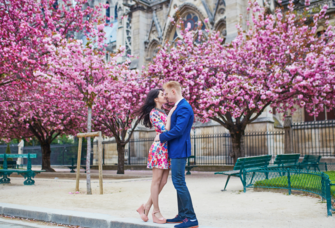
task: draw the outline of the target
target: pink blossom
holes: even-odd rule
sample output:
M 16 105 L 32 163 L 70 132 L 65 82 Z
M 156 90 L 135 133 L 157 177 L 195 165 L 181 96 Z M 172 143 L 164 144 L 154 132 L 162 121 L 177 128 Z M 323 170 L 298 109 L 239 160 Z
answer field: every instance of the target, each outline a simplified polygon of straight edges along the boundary
M 100 31 L 104 29 L 105 25 L 103 24 L 101 24 L 97 26 L 97 29 Z

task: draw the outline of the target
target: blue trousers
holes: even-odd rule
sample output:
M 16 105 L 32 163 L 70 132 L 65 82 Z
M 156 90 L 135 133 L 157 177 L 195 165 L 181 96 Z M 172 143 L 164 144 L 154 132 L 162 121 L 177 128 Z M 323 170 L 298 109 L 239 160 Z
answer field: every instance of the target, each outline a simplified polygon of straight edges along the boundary
M 172 181 L 177 192 L 178 208 L 178 215 L 184 218 L 189 218 L 187 219 L 192 220 L 196 219 L 196 216 L 193 208 L 192 201 L 189 191 L 186 185 L 185 178 L 185 167 L 187 158 L 178 158 L 174 159 L 171 159 L 171 169 Z

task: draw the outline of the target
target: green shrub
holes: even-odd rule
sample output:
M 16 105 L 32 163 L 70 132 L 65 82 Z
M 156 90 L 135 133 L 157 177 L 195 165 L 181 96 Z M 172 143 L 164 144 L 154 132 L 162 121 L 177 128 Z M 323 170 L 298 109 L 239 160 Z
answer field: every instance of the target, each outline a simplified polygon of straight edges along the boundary
M 314 192 L 321 192 L 321 185 L 320 181 L 315 178 L 315 175 L 297 174 L 293 174 L 290 178 L 291 184 L 291 188 L 300 189 L 309 191 Z M 280 188 L 288 188 L 288 181 L 287 176 L 283 176 L 279 177 L 257 181 L 254 185 L 254 187 L 259 187 Z M 335 171 L 330 171 L 326 172 L 323 172 L 328 175 L 331 182 L 335 184 Z M 335 199 L 335 186 L 331 186 L 331 194 Z
M 6 153 L 7 154 L 11 154 L 11 152 L 9 144 L 7 144 Z M 7 158 L 7 161 L 13 161 L 13 158 Z

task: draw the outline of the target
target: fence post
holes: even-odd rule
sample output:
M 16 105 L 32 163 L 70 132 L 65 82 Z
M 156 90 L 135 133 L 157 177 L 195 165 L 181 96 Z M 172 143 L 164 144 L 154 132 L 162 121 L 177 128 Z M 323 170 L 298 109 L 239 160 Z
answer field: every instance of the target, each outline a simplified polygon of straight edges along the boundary
M 286 154 L 293 153 L 292 144 L 292 116 L 286 116 L 284 122 L 284 130 L 285 134 L 284 137 L 284 154 Z
M 105 144 L 102 144 L 103 152 L 103 165 L 105 165 Z
M 288 177 L 287 175 L 288 181 L 288 192 L 290 196 L 291 194 L 291 187 L 290 174 L 290 169 L 288 169 Z
M 196 165 L 196 130 L 194 126 L 194 136 L 193 134 L 194 140 L 194 165 Z
M 326 199 L 327 203 L 326 201 L 327 205 L 327 216 L 332 216 L 332 210 L 333 212 L 331 201 L 332 201 L 331 199 L 331 195 L 330 188 L 331 186 L 329 178 L 326 181 L 325 188 L 326 186 Z
M 131 142 L 129 139 L 128 146 L 128 165 L 132 164 L 131 163 L 130 158 L 130 146 Z

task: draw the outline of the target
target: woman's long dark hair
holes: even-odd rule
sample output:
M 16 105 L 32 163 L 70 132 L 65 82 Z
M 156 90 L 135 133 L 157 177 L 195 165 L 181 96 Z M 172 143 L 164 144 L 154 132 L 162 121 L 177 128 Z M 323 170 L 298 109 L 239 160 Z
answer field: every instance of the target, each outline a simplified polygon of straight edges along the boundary
M 159 96 L 160 91 L 163 91 L 160 89 L 153 89 L 155 90 L 151 90 L 148 94 L 144 104 L 142 106 L 138 111 L 139 118 L 142 120 L 142 123 L 145 127 L 152 128 L 152 125 L 150 121 L 150 113 L 152 109 L 156 107 L 156 104 L 154 100 L 155 99 Z

